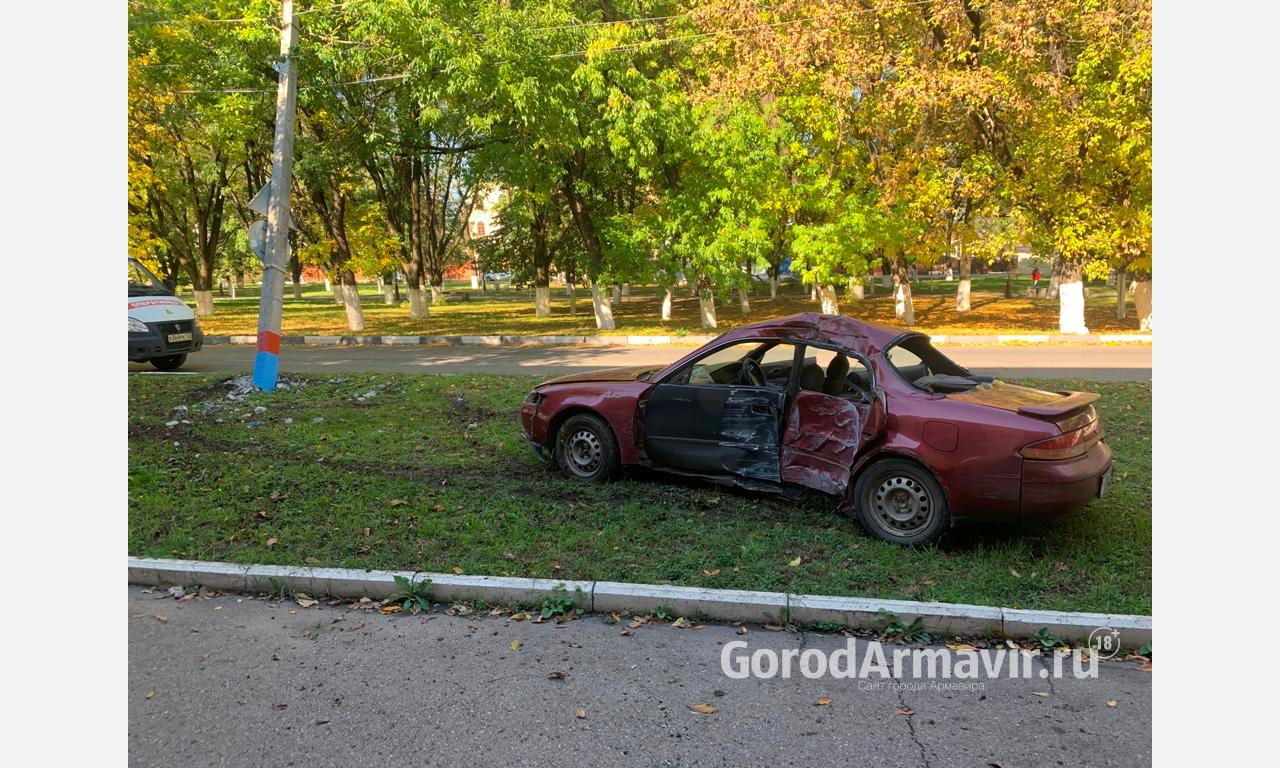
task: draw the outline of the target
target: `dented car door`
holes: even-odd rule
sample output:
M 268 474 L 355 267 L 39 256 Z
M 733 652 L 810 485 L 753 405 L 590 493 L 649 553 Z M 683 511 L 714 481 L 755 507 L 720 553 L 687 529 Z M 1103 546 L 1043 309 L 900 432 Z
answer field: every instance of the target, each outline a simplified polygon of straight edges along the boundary
M 883 391 L 877 389 L 867 398 L 847 395 L 834 396 L 815 391 L 802 390 L 797 393 L 789 412 L 781 448 L 781 480 L 800 485 L 830 494 L 843 495 L 849 482 L 852 468 L 863 448 L 883 433 L 886 421 L 885 397 Z
M 762 481 L 779 482 L 779 438 L 781 415 L 785 392 L 768 387 L 675 384 L 656 385 L 649 393 L 644 409 L 644 449 L 653 463 L 673 470 L 708 475 L 734 475 Z

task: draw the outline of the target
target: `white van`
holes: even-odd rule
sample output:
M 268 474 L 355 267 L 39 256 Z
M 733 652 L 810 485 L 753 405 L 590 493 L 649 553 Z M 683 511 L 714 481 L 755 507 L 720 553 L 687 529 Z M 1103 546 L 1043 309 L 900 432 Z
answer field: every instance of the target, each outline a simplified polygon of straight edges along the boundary
M 174 295 L 174 291 L 157 278 L 138 261 L 129 257 L 129 362 L 149 362 L 159 370 L 167 371 L 176 369 L 184 363 L 188 353 L 200 350 L 203 343 L 203 335 L 191 308 Z

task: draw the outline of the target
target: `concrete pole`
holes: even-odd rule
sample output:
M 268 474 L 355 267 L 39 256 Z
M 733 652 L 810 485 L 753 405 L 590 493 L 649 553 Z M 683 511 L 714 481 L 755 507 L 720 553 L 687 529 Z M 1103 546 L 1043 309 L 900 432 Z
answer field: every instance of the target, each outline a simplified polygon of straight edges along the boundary
M 282 26 L 275 131 L 272 161 L 271 189 L 268 203 L 265 268 L 262 283 L 256 353 L 253 372 L 253 382 L 261 391 L 270 392 L 274 390 L 278 381 L 280 337 L 283 305 L 283 289 L 289 261 L 288 235 L 290 222 L 290 200 L 295 124 L 296 92 L 296 69 L 290 55 L 296 36 L 293 20 L 293 0 L 283 0 L 281 20 Z

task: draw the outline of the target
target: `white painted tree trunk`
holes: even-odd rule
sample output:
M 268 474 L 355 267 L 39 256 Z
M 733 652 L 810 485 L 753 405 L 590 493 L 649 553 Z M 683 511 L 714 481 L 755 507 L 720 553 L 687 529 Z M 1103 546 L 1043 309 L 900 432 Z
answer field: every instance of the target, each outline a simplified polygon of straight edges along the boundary
M 535 286 L 535 317 L 549 317 L 551 314 L 551 307 L 550 286 Z
M 748 315 L 750 312 L 750 306 L 749 293 L 746 288 L 739 288 L 739 300 L 740 310 L 743 315 Z
M 848 295 L 852 300 L 859 301 L 864 300 L 865 296 L 865 289 L 860 279 L 856 278 L 850 278 L 849 285 Z
M 470 280 L 471 288 L 474 290 L 480 288 L 479 276 L 475 274 L 472 274 Z M 434 286 L 433 288 L 433 296 L 434 294 Z
M 631 287 L 630 283 L 623 283 L 621 287 L 621 297 L 629 297 L 631 294 Z
M 615 330 L 616 326 L 611 305 L 606 299 L 599 283 L 593 280 L 591 284 L 591 293 L 594 316 L 597 328 L 601 330 Z
M 818 292 L 822 314 L 827 315 L 839 315 L 838 301 L 834 285 L 827 284 L 818 288 Z
M 569 314 L 572 316 L 576 314 L 576 286 L 572 283 L 566 282 L 566 292 L 568 300 L 569 310 Z
M 968 277 L 963 277 L 958 282 L 955 308 L 957 312 L 966 312 L 971 310 L 971 279 Z
M 1085 326 L 1083 282 L 1077 278 L 1068 282 L 1061 282 L 1058 287 L 1058 292 L 1060 308 L 1059 319 L 1059 333 L 1064 334 L 1088 334 L 1090 330 Z
M 672 287 L 668 286 L 665 290 L 662 303 L 661 318 L 664 321 L 670 321 L 672 316 L 672 308 L 674 291 Z
M 429 309 L 423 289 L 421 287 L 415 288 L 411 287 L 407 289 L 409 300 L 409 314 L 411 319 L 416 320 L 422 320 L 429 318 Z
M 614 284 L 611 290 L 611 300 L 610 302 L 612 306 L 618 306 L 621 302 L 621 286 Z
M 818 288 L 816 282 L 810 287 L 810 300 L 816 302 L 818 301 Z
M 344 306 L 344 295 L 342 283 L 333 284 L 332 291 L 332 296 L 335 303 L 339 306 Z
M 354 331 L 365 331 L 365 323 L 357 285 L 344 283 L 340 286 L 349 330 Z
M 300 300 L 303 298 L 302 287 L 299 281 L 294 281 L 292 284 L 293 296 L 295 299 Z
M 430 284 L 431 301 L 433 304 L 441 302 L 443 298 L 443 289 L 441 285 Z
M 208 317 L 214 315 L 214 309 L 212 292 L 208 290 L 196 290 L 194 293 L 196 304 L 196 315 L 199 317 Z
M 1057 269 L 1054 269 L 1052 273 L 1047 291 L 1047 297 L 1051 299 L 1058 298 L 1060 294 L 1061 286 L 1061 279 Z
M 716 310 L 713 292 L 708 290 L 699 295 L 699 302 L 701 322 L 701 327 L 705 330 L 715 329 L 717 327 Z
M 332 284 L 330 279 L 327 276 L 324 280 L 324 288 L 325 292 L 332 292 Z
M 394 286 L 390 283 L 383 281 L 382 288 L 384 299 L 384 305 L 393 306 L 396 304 Z
M 383 277 L 380 275 L 376 275 L 376 283 L 378 292 L 381 292 L 383 290 L 385 283 Z
M 914 311 L 911 287 L 908 280 L 900 280 L 894 288 L 895 316 L 907 326 L 913 326 L 915 322 Z
M 1116 279 L 1116 292 L 1117 296 L 1116 313 L 1117 320 L 1123 320 L 1127 318 L 1127 298 L 1128 286 L 1127 273 L 1121 270 L 1117 272 Z
M 1140 330 L 1149 331 L 1153 330 L 1152 321 L 1152 279 L 1146 280 L 1136 280 L 1133 287 L 1133 294 L 1135 302 L 1136 313 L 1138 317 Z
M 770 300 L 776 299 L 779 287 L 779 277 L 770 275 L 769 279 L 770 293 Z

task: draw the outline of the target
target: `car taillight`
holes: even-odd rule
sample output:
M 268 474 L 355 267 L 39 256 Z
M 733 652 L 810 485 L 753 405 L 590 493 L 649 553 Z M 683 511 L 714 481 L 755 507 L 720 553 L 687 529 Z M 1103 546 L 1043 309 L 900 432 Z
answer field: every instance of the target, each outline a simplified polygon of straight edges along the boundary
M 1074 458 L 1086 454 L 1103 436 L 1099 420 L 1095 419 L 1090 423 L 1083 427 L 1060 435 L 1030 443 L 1023 447 L 1020 452 L 1024 458 L 1039 460 L 1057 460 Z

